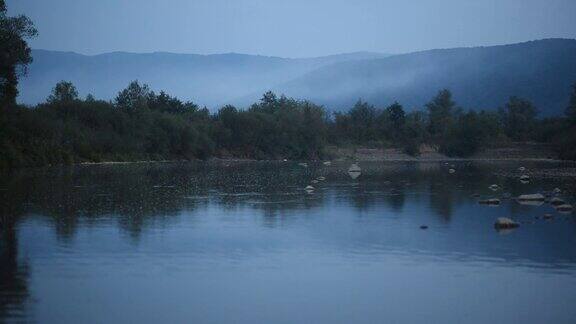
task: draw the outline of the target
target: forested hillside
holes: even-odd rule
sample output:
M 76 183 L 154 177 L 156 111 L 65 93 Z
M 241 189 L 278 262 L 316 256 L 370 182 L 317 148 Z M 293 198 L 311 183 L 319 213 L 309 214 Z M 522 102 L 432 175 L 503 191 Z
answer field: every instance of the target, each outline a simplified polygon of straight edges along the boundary
M 167 90 L 182 100 L 192 100 L 202 106 L 206 105 L 213 112 L 227 103 L 245 108 L 258 99 L 263 92 L 269 90 L 292 97 L 321 104 L 331 111 L 345 110 L 359 99 L 378 106 L 387 106 L 396 101 L 402 102 L 408 111 L 422 107 L 440 88 L 450 89 L 463 107 L 478 110 L 482 109 L 494 111 L 503 106 L 510 96 L 519 96 L 530 100 L 537 106 L 543 116 L 557 116 L 562 114 L 570 87 L 576 75 L 576 40 L 560 39 L 549 39 L 511 45 L 433 50 L 393 56 L 373 53 L 355 53 L 307 59 L 291 59 L 237 54 L 199 55 L 160 53 L 143 54 L 117 53 L 87 56 L 72 53 L 41 51 L 32 51 L 33 60 L 27 77 L 21 79 L 19 102 L 30 104 L 39 103 L 47 96 L 55 83 L 61 80 L 70 80 L 76 85 L 82 97 L 90 93 L 105 100 L 113 99 L 116 93 L 132 80 L 139 80 L 150 85 L 154 91 Z
M 388 57 L 388 58 L 339 63 L 320 68 L 302 77 L 274 89 L 290 96 L 309 99 L 336 110 L 344 109 L 360 98 L 376 105 L 388 105 L 396 101 L 404 103 L 409 110 L 422 107 L 439 88 L 449 88 L 463 107 L 477 110 L 481 109 L 494 110 L 503 106 L 510 96 L 519 96 L 531 100 L 539 109 L 541 114 L 546 116 L 559 115 L 563 113 L 570 86 L 576 77 L 576 40 L 560 39 L 549 39 L 518 44 L 499 46 L 434 50 Z

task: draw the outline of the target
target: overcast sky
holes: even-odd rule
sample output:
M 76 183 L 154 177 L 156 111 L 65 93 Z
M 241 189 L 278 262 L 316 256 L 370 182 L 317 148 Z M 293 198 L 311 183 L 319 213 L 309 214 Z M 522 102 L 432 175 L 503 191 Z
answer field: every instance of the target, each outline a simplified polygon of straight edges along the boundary
M 576 38 L 576 0 L 284 0 L 22 0 L 6 0 L 11 14 L 23 13 L 32 18 L 40 32 L 39 37 L 31 42 L 33 48 L 69 51 L 92 54 L 115 51 L 146 52 L 160 51 L 203 54 L 232 52 L 291 57 L 306 57 L 357 51 L 370 51 L 397 53 L 436 48 L 504 44 L 551 37 Z

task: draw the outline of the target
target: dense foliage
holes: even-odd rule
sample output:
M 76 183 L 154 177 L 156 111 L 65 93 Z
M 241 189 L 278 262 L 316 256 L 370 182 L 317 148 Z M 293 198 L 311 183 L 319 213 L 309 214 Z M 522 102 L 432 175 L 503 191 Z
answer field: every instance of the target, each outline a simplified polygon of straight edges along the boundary
M 26 73 L 26 66 L 32 62 L 31 50 L 28 45 L 25 39 L 36 36 L 37 32 L 33 24 L 30 19 L 22 15 L 14 17 L 7 16 L 7 10 L 4 0 L 0 0 L 0 109 L 9 106 L 15 105 L 18 92 L 17 88 L 18 82 L 18 73 Z
M 81 100 L 73 84 L 64 81 L 57 84 L 45 102 L 34 107 L 16 107 L 5 109 L 0 118 L 0 167 L 36 166 L 84 162 L 183 159 L 204 159 L 209 157 L 267 159 L 317 159 L 326 157 L 326 147 L 330 145 L 341 146 L 396 147 L 411 155 L 418 155 L 421 145 L 426 144 L 449 156 L 468 157 L 482 148 L 500 146 L 512 141 L 539 141 L 557 144 L 561 157 L 576 160 L 576 119 L 573 112 L 576 101 L 576 86 L 569 102 L 566 118 L 537 119 L 537 110 L 530 102 L 513 96 L 498 112 L 480 111 L 467 111 L 457 106 L 449 90 L 441 90 L 423 109 L 407 113 L 399 102 L 381 109 L 359 100 L 350 110 L 329 115 L 325 109 L 310 102 L 292 99 L 266 92 L 259 102 L 244 110 L 228 105 L 213 113 L 190 102 L 183 102 L 163 92 L 156 94 L 146 86 L 134 81 L 121 91 L 113 102 L 97 100 L 91 95 Z

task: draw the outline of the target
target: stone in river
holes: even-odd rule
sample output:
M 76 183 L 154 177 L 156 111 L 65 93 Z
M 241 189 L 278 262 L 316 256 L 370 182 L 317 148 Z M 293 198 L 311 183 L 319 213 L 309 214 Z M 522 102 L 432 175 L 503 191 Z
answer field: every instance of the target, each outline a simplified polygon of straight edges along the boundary
M 526 194 L 524 195 L 520 195 L 518 198 L 519 201 L 544 201 L 545 199 L 545 197 L 541 194 Z
M 515 228 L 519 227 L 520 224 L 517 222 L 509 218 L 503 217 L 499 217 L 501 218 L 497 218 L 496 222 L 494 223 L 494 227 L 497 229 L 508 229 Z

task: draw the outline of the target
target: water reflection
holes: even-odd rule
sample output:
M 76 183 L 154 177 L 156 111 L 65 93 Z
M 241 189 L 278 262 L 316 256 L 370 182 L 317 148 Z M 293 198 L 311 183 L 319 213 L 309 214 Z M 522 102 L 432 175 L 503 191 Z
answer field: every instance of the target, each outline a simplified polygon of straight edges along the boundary
M 174 267 L 201 264 L 190 260 L 204 260 L 203 268 L 231 260 L 236 264 L 244 262 L 255 268 L 273 266 L 267 262 L 292 250 L 321 259 L 329 256 L 329 261 L 340 266 L 377 265 L 390 256 L 398 257 L 408 263 L 429 262 L 435 264 L 465 264 L 471 267 L 506 267 L 574 274 L 576 259 L 576 225 L 572 216 L 560 215 L 547 203 L 537 206 L 519 204 L 510 198 L 521 194 L 548 191 L 561 186 L 563 199 L 574 202 L 573 183 L 564 179 L 535 179 L 524 185 L 516 179 L 497 175 L 501 170 L 517 170 L 517 164 L 457 163 L 453 174 L 448 171 L 448 166 L 438 163 L 359 163 L 362 176 L 351 177 L 348 163 L 309 163 L 306 169 L 296 164 L 268 162 L 226 163 L 180 163 L 140 165 L 107 165 L 27 171 L 22 171 L 0 179 L 0 212 L 2 216 L 0 279 L 0 319 L 14 319 L 28 314 L 26 308 L 31 295 L 30 276 L 45 270 L 34 266 L 33 260 L 19 254 L 19 228 L 50 230 L 57 239 L 57 247 L 49 246 L 44 249 L 66 247 L 65 253 L 90 258 L 84 255 L 106 241 L 110 249 L 103 253 L 109 258 L 114 250 L 126 257 L 136 258 L 142 248 L 147 258 L 158 258 L 157 262 L 177 263 Z M 514 217 L 523 224 L 517 231 L 496 233 L 492 225 L 495 217 Z M 97 244 L 86 246 L 86 229 L 92 229 L 104 239 Z M 481 206 L 476 201 L 497 197 L 503 202 L 496 207 Z M 162 229 L 168 229 L 160 246 L 150 246 Z M 321 177 L 327 180 L 316 183 L 312 194 L 303 190 L 311 181 Z M 553 220 L 537 219 L 545 213 L 556 213 Z M 529 167 L 552 168 L 558 165 L 542 164 Z M 119 243 L 124 237 L 131 243 L 128 247 Z M 501 188 L 495 192 L 489 188 L 495 183 Z M 171 250 L 172 259 L 162 259 Z M 421 225 L 430 226 L 427 231 L 420 230 Z M 102 229 L 119 230 L 120 234 Z
M 14 220 L 6 217 L 2 217 L 0 232 L 0 320 L 10 318 L 10 319 L 23 320 L 26 318 L 25 309 L 26 302 L 28 298 L 28 284 L 30 272 L 27 262 L 18 257 L 18 239 L 16 230 Z

